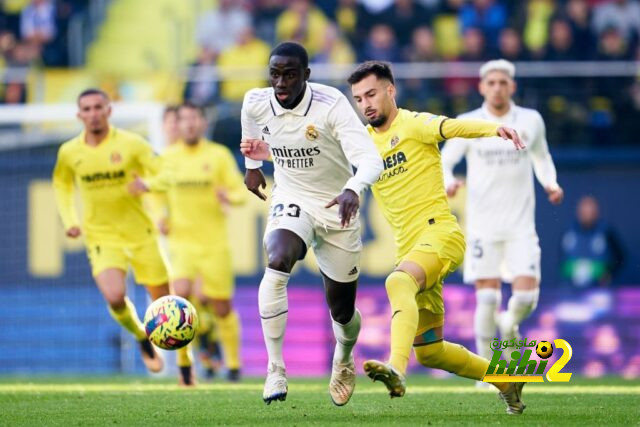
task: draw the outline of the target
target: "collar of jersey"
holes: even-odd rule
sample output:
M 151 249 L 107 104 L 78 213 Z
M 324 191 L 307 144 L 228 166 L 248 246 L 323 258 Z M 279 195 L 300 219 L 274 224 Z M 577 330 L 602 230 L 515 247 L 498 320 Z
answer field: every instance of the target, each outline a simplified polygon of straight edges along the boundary
M 275 96 L 275 91 L 273 91 L 270 101 L 271 107 L 274 114 L 276 116 L 282 115 L 286 113 L 289 113 L 300 116 L 306 116 L 310 108 L 313 96 L 313 92 L 310 86 L 309 82 L 307 82 L 306 85 L 305 93 L 302 99 L 296 107 L 292 109 L 286 109 L 281 106 L 277 100 Z
M 482 109 L 483 115 L 492 121 L 499 122 L 513 122 L 513 119 L 516 113 L 516 106 L 514 102 L 510 100 L 510 106 L 509 110 L 507 114 L 499 117 L 492 114 L 487 107 L 486 102 L 482 103 Z
M 116 131 L 114 126 L 110 125 L 109 127 L 109 131 L 106 138 L 99 144 L 96 146 L 92 146 L 86 143 L 85 137 L 86 135 L 86 130 L 83 130 L 79 137 L 82 144 L 82 145 L 93 149 L 97 149 L 103 146 L 115 136 Z

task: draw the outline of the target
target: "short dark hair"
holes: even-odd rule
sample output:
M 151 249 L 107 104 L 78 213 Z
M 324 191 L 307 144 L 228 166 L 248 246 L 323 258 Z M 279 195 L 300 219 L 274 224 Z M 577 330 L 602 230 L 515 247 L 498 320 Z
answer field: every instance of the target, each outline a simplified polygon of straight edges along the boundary
M 395 83 L 390 63 L 383 61 L 367 61 L 361 64 L 352 72 L 347 81 L 351 85 L 355 84 L 359 82 L 370 75 L 374 75 L 379 79 L 385 79 L 389 81 L 393 84 Z
M 293 42 L 282 42 L 275 47 L 270 53 L 269 58 L 276 56 L 281 56 L 294 57 L 298 58 L 303 68 L 308 68 L 309 61 L 308 54 L 305 48 L 301 45 L 297 43 Z
M 167 117 L 167 115 L 178 112 L 179 106 L 174 104 L 170 104 L 166 106 L 163 112 L 163 119 Z
M 102 90 L 97 88 L 89 88 L 84 90 L 78 95 L 77 100 L 78 104 L 82 97 L 93 95 L 100 95 L 108 101 L 110 101 L 110 98 L 105 91 Z
M 190 101 L 186 101 L 181 104 L 181 105 L 177 107 L 176 111 L 178 111 L 182 109 L 187 109 L 196 110 L 203 118 L 206 117 L 205 110 L 202 106 L 197 104 Z

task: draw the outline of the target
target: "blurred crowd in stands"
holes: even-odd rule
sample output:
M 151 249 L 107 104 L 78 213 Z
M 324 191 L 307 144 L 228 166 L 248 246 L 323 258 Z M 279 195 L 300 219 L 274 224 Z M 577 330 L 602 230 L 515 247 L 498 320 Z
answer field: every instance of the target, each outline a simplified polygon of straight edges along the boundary
M 199 52 L 192 65 L 219 65 L 222 81 L 209 80 L 207 67 L 195 68 L 185 85 L 184 97 L 202 105 L 238 104 L 247 89 L 266 84 L 263 79 L 226 80 L 227 76 L 236 75 L 238 66 L 266 66 L 271 46 L 282 40 L 297 40 L 307 47 L 313 64 L 349 64 L 370 58 L 398 62 L 483 61 L 499 57 L 515 61 L 626 61 L 640 59 L 640 1 L 634 0 L 249 0 L 217 0 L 215 7 L 200 16 L 194 30 Z M 551 143 L 613 144 L 631 142 L 635 124 L 632 116 L 640 109 L 640 87 L 637 76 L 605 77 L 591 76 L 587 78 L 519 78 L 519 98 L 524 104 L 539 109 L 547 119 Z M 65 26 L 72 14 L 81 12 L 88 2 L 80 0 L 0 0 L 0 65 L 22 67 L 38 62 L 46 66 L 66 66 Z M 400 103 L 406 107 L 454 115 L 475 107 L 481 102 L 476 92 L 477 78 L 406 79 L 399 84 Z M 5 102 L 24 102 L 24 93 L 5 85 L 0 97 Z

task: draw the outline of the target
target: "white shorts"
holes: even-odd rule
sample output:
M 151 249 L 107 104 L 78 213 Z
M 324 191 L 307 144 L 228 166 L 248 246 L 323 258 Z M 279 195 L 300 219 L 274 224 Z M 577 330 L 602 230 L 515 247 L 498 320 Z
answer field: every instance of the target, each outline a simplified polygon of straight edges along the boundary
M 308 212 L 302 209 L 294 200 L 281 197 L 274 197 L 271 204 L 269 217 L 264 236 L 277 229 L 286 229 L 292 231 L 303 240 L 307 248 L 312 247 L 320 270 L 331 279 L 337 282 L 346 283 L 355 281 L 359 277 L 360 269 L 360 258 L 362 247 L 360 224 L 358 219 L 352 220 L 347 228 L 342 229 L 337 221 L 328 225 L 324 222 L 318 220 Z
M 511 283 L 515 277 L 523 276 L 534 277 L 539 281 L 541 276 L 540 269 L 541 252 L 537 235 L 504 240 L 492 241 L 468 237 L 464 265 L 464 282 L 471 284 L 480 279 L 487 279 L 498 278 L 507 283 Z

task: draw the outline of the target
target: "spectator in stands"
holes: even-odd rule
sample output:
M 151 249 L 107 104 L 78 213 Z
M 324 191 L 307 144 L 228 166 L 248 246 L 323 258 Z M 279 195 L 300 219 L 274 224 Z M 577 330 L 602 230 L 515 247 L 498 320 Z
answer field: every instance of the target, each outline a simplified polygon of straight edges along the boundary
M 467 28 L 463 35 L 463 52 L 460 58 L 463 61 L 471 61 L 480 62 L 488 58 L 485 47 L 485 37 L 481 30 L 477 28 Z
M 563 234 L 561 244 L 561 269 L 563 278 L 576 288 L 586 288 L 598 286 L 606 286 L 610 284 L 623 264 L 624 260 L 623 250 L 614 230 L 601 219 L 598 202 L 593 196 L 583 196 L 578 203 L 576 213 L 576 222 Z
M 16 42 L 7 53 L 6 64 L 11 69 L 5 77 L 6 84 L 4 96 L 4 102 L 9 104 L 16 103 L 25 103 L 27 95 L 26 90 L 26 74 L 39 54 L 39 50 L 37 46 L 31 43 L 25 42 Z
M 311 59 L 311 63 L 340 64 L 353 64 L 356 60 L 355 54 L 351 46 L 342 36 L 337 26 L 332 23 L 326 26 L 322 47 L 319 52 L 314 55 Z
M 593 12 L 593 30 L 599 35 L 613 27 L 617 30 L 624 41 L 628 45 L 635 45 L 640 34 L 640 3 L 636 0 L 616 0 L 604 3 L 596 6 Z
M 196 62 L 192 64 L 185 87 L 183 96 L 184 100 L 199 106 L 208 106 L 213 105 L 218 98 L 219 91 L 218 82 L 213 79 L 212 67 L 216 64 L 217 53 L 210 49 L 204 48 L 200 50 L 198 58 Z
M 251 16 L 247 10 L 243 7 L 243 1 L 225 0 L 220 0 L 218 8 L 210 11 L 202 15 L 199 19 L 196 26 L 196 40 L 201 49 L 210 51 L 204 55 L 212 55 L 215 57 L 226 48 L 234 44 L 240 34 L 247 28 L 251 26 Z
M 523 49 L 522 40 L 519 32 L 512 28 L 506 28 L 501 31 L 499 38 L 497 56 L 513 62 L 527 60 L 528 58 L 527 52 Z
M 277 19 L 285 9 L 285 7 L 288 2 L 287 0 L 257 0 L 253 2 L 254 4 L 253 16 L 256 36 L 261 39 L 266 41 L 271 44 L 275 44 L 276 39 L 275 28 Z
M 420 25 L 430 24 L 431 20 L 425 8 L 413 0 L 394 0 L 393 4 L 384 9 L 373 17 L 375 21 L 389 25 L 393 30 L 396 36 L 396 40 L 399 46 L 404 47 L 410 44 L 413 32 Z
M 566 6 L 565 13 L 566 18 L 569 22 L 572 28 L 574 49 L 579 59 L 590 59 L 593 55 L 593 46 L 595 46 L 595 39 L 591 30 L 590 22 L 591 18 L 590 8 L 586 0 L 569 0 Z
M 57 28 L 55 19 L 56 15 L 56 9 L 53 0 L 32 0 L 30 4 L 22 10 L 21 14 L 20 25 L 21 38 L 25 41 L 31 43 L 40 48 L 53 40 L 56 35 Z
M 529 0 L 525 10 L 525 17 L 523 37 L 525 45 L 534 59 L 541 59 L 544 55 L 544 49 L 548 41 L 549 27 L 550 21 L 556 12 L 556 5 L 553 1 L 545 0 Z
M 406 62 L 434 62 L 440 60 L 436 47 L 435 40 L 433 33 L 428 26 L 420 26 L 414 30 L 411 43 L 405 50 L 404 55 Z
M 560 19 L 556 19 L 551 23 L 550 30 L 549 40 L 544 59 L 548 61 L 568 61 L 577 60 L 578 56 L 574 49 L 572 29 L 570 25 L 566 20 Z
M 597 50 L 596 59 L 601 61 L 618 60 L 628 60 L 632 58 L 632 56 L 627 43 L 617 27 L 611 26 L 601 32 L 599 38 Z
M 402 58 L 401 51 L 396 42 L 395 34 L 393 30 L 389 25 L 383 24 L 378 24 L 373 26 L 369 34 L 369 37 L 364 47 L 360 53 L 359 61 L 374 60 L 379 60 L 391 62 L 400 62 Z
M 292 0 L 288 8 L 277 18 L 276 25 L 276 37 L 278 41 L 292 41 L 297 42 L 305 46 L 310 56 L 315 55 L 322 47 L 326 27 L 330 23 L 321 10 L 316 7 L 308 0 Z
M 415 111 L 424 110 L 432 111 L 430 103 L 434 98 L 438 96 L 437 90 L 440 86 L 431 79 L 420 78 L 416 79 L 408 79 L 404 81 L 404 88 L 402 100 L 402 104 L 408 108 Z M 408 62 L 435 62 L 440 60 L 436 47 L 434 35 L 428 26 L 420 26 L 414 30 L 411 44 L 404 50 L 404 60 Z
M 220 90 L 222 100 L 233 103 L 240 103 L 247 91 L 253 88 L 265 86 L 264 69 L 269 62 L 270 46 L 256 37 L 252 28 L 248 26 L 239 34 L 235 44 L 227 48 L 219 55 L 217 63 L 222 80 Z
M 484 34 L 488 45 L 490 49 L 496 49 L 498 44 L 498 38 L 500 31 L 507 25 L 507 11 L 503 4 L 494 0 L 472 0 L 464 5 L 460 11 L 460 20 L 463 34 L 470 28 L 479 28 Z
M 356 0 L 338 0 L 337 5 L 334 10 L 332 17 L 340 31 L 349 41 L 356 50 L 361 48 L 365 42 L 373 21 L 373 17 L 364 6 Z

